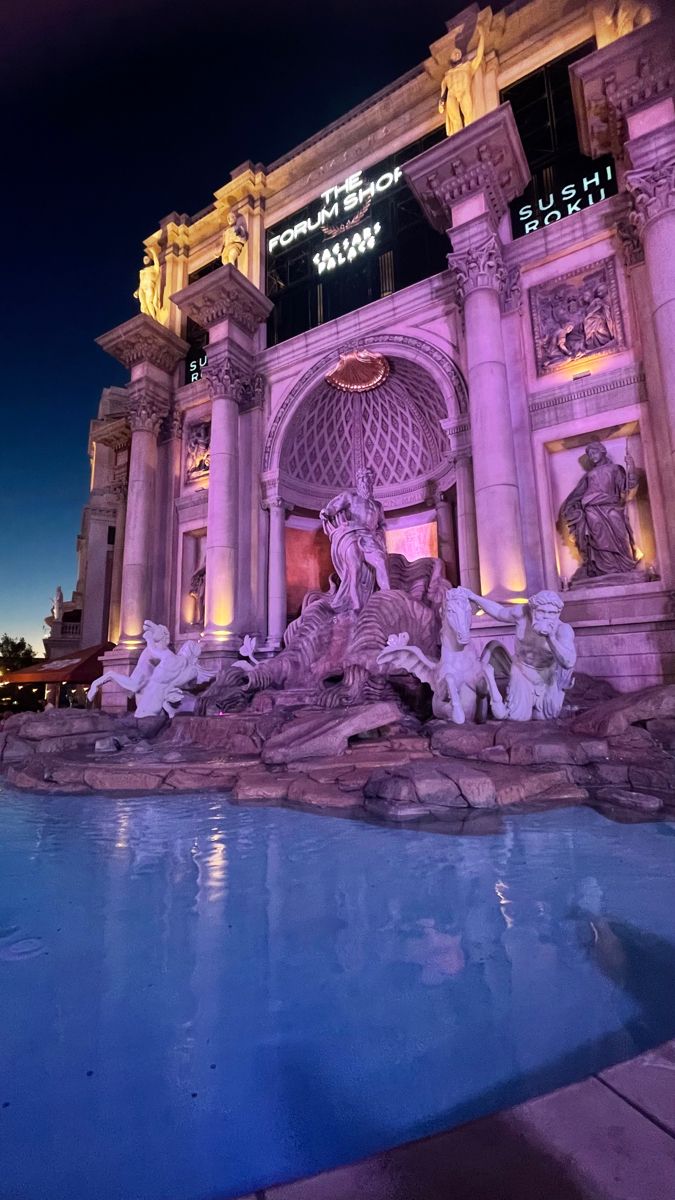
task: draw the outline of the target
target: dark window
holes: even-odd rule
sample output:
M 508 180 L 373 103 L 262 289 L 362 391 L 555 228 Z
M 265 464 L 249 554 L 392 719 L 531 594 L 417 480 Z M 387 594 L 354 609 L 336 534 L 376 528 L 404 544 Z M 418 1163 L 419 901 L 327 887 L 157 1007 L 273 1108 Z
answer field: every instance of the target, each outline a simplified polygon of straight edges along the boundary
M 590 40 L 503 90 L 501 100 L 510 102 L 533 178 L 525 191 L 511 206 L 512 228 L 516 237 L 560 219 L 616 193 L 617 189 L 614 166 L 611 156 L 593 161 L 580 152 L 569 74 L 569 65 L 595 51 L 595 40 Z
M 201 378 L 201 371 L 207 360 L 206 348 L 208 340 L 208 332 L 188 317 L 186 326 L 185 339 L 189 344 L 190 348 L 185 361 L 185 383 L 195 382 Z
M 268 343 L 276 344 L 441 271 L 446 267 L 447 239 L 431 228 L 402 177 L 372 197 L 362 217 L 344 226 L 363 210 L 360 204 L 347 212 L 340 212 L 286 246 L 268 250 L 273 239 L 306 219 L 313 224 L 324 204 L 320 195 L 309 205 L 267 232 L 267 293 L 275 306 L 268 324 Z M 444 130 L 440 128 L 381 162 L 362 171 L 362 187 L 379 180 L 444 137 Z M 379 226 L 372 248 L 348 260 L 343 261 L 333 269 L 320 271 L 316 257 L 347 243 L 351 246 L 358 234 Z
M 107 541 L 108 546 L 114 546 L 115 542 L 116 528 L 113 524 L 108 526 Z

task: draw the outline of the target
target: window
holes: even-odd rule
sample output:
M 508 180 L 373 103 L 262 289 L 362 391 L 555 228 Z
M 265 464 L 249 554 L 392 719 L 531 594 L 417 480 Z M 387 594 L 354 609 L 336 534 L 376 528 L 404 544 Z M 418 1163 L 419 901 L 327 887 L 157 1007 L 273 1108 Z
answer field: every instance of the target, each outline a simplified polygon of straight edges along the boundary
M 353 174 L 362 176 L 350 191 L 354 203 L 343 207 L 344 187 L 336 204 L 334 195 L 327 201 L 319 195 L 309 206 L 267 231 L 267 294 L 275 305 L 268 324 L 268 343 L 272 346 L 445 269 L 448 240 L 429 225 L 401 175 L 400 166 L 445 136 L 441 127 L 381 163 Z M 357 200 L 358 192 L 366 193 L 371 189 L 373 194 Z
M 617 192 L 614 165 L 610 156 L 596 161 L 588 158 L 580 152 L 569 75 L 569 65 L 595 51 L 595 43 L 592 39 L 501 91 L 501 100 L 510 102 L 533 178 L 525 191 L 510 207 L 514 238 L 568 216 Z

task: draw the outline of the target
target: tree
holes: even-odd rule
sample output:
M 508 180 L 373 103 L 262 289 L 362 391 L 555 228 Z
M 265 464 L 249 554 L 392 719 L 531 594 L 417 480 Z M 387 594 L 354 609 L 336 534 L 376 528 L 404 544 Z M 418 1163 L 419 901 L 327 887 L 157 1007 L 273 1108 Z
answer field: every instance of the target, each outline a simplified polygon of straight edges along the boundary
M 7 672 L 19 670 L 32 664 L 36 657 L 35 653 L 31 645 L 26 642 L 25 638 L 13 638 L 5 632 L 0 639 L 0 666 Z

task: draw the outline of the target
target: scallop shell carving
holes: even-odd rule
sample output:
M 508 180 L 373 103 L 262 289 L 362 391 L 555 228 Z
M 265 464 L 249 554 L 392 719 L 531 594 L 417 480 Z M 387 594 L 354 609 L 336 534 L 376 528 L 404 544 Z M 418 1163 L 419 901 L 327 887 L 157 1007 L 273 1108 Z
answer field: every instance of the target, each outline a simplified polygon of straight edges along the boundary
M 325 377 L 327 383 L 340 390 L 351 392 L 367 392 L 381 385 L 389 376 L 389 363 L 383 355 L 366 350 L 354 350 L 340 356 L 339 361 Z

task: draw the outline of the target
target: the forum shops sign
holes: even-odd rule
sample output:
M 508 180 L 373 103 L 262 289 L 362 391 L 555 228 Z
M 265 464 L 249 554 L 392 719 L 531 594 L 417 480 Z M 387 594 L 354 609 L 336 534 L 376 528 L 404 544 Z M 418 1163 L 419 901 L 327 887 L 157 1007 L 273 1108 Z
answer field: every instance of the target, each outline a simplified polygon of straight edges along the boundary
M 352 173 L 347 179 L 323 192 L 314 211 L 273 234 L 268 243 L 268 252 L 271 258 L 319 232 L 323 235 L 323 243 L 311 257 L 318 275 L 355 260 L 376 247 L 382 224 L 368 220 L 373 201 L 396 185 L 403 178 L 400 166 L 384 170 L 379 166 L 365 179 L 361 169 Z
M 513 237 L 521 237 L 542 227 L 549 225 L 616 194 L 617 186 L 613 164 L 608 162 L 580 178 L 575 182 L 569 182 L 555 190 L 528 203 L 514 204 L 512 212 Z

